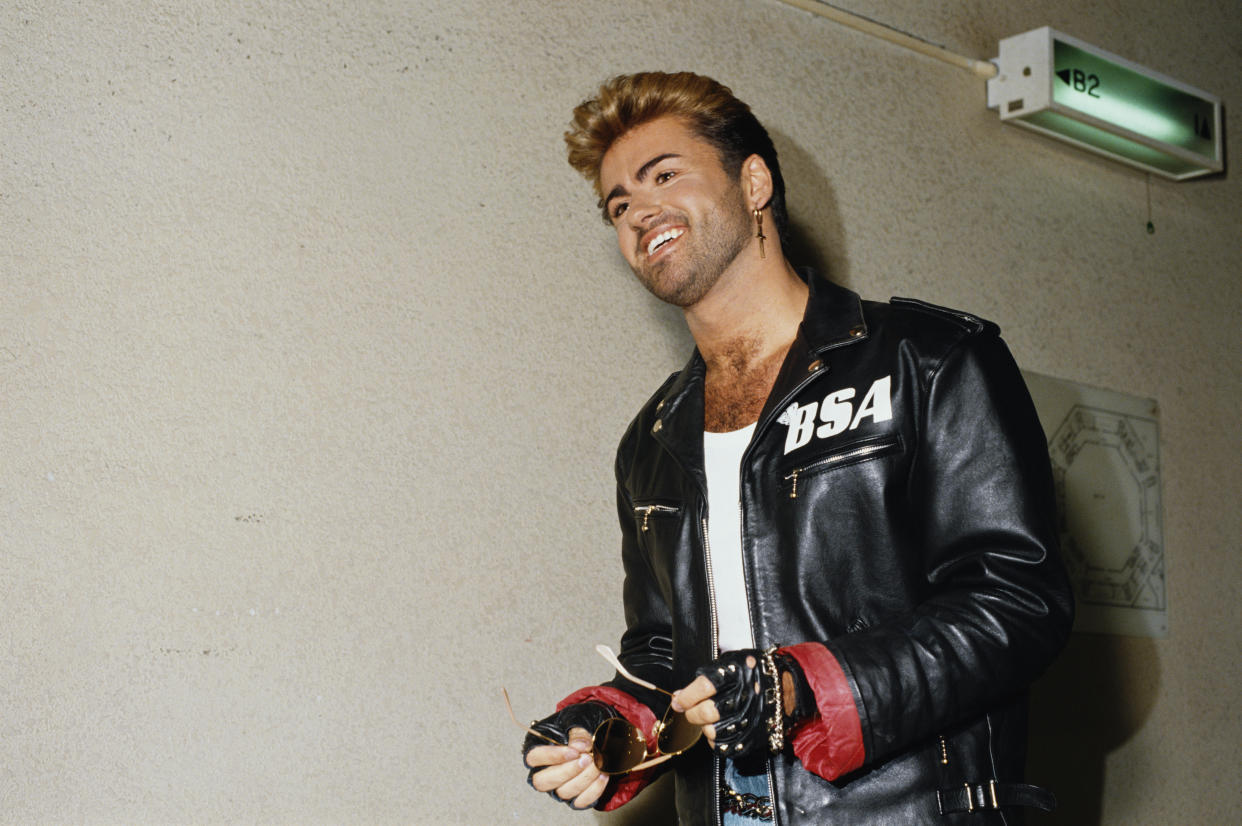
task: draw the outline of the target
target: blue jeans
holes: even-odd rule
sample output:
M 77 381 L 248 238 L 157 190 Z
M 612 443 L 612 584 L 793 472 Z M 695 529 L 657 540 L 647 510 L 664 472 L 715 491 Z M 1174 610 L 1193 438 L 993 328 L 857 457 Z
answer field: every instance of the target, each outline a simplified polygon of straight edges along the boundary
M 763 798 L 770 804 L 769 796 L 770 792 L 765 762 L 759 761 L 758 773 L 750 774 L 743 774 L 734 760 L 725 760 L 724 782 L 735 791 L 742 794 L 750 794 Z M 756 816 L 747 816 L 726 812 L 723 817 L 723 826 L 754 826 L 761 823 L 771 823 L 771 820 L 763 820 Z

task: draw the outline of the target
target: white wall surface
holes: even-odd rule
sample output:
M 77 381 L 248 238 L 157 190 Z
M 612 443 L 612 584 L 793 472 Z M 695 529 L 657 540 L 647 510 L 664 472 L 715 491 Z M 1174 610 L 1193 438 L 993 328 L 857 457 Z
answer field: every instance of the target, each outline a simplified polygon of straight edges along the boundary
M 528 790 L 499 690 L 507 685 L 522 717 L 541 716 L 566 692 L 609 675 L 591 647 L 622 632 L 611 453 L 631 414 L 690 349 L 680 318 L 634 284 L 559 141 L 572 107 L 609 74 L 644 69 L 694 69 L 726 81 L 772 130 L 784 162 L 794 220 L 818 261 L 867 298 L 912 295 L 996 319 L 1023 367 L 1159 401 L 1171 632 L 1163 641 L 1080 636 L 1036 692 L 1032 780 L 1053 782 L 1063 801 L 1060 824 L 1234 823 L 1240 814 L 1239 627 L 1242 358 L 1242 186 L 1237 175 L 1190 183 L 1151 182 L 1154 235 L 1148 235 L 1145 176 L 1006 126 L 986 107 L 983 80 L 769 0 L 443 2 L 287 0 L 162 3 L 49 1 L 0 7 L 0 818 L 3 823 L 659 823 L 660 791 L 614 815 L 575 815 Z M 854 0 L 842 5 L 973 57 L 992 58 L 999 38 L 1047 24 L 1242 104 L 1242 19 L 1233 3 Z

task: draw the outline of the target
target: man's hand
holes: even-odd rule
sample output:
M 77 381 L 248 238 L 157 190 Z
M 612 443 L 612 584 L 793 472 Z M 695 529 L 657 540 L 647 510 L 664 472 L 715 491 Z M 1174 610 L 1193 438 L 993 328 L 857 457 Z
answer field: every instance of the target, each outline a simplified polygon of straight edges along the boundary
M 532 771 L 529 778 L 531 786 L 539 791 L 552 794 L 575 809 L 589 809 L 597 802 L 608 782 L 608 776 L 603 774 L 595 767 L 592 754 L 591 734 L 582 728 L 572 728 L 569 733 L 569 742 L 567 746 L 551 745 L 536 746 L 525 753 L 525 763 Z
M 602 722 L 620 716 L 609 706 L 598 701 L 571 705 L 534 724 L 532 730 L 541 736 L 529 732 L 523 746 L 524 763 L 530 771 L 528 781 L 535 790 L 547 793 L 575 809 L 589 809 L 596 803 L 606 788 L 609 778 L 595 766 L 592 751 L 593 732 Z
M 722 756 L 735 757 L 767 749 L 767 723 L 773 712 L 769 702 L 770 694 L 760 667 L 761 653 L 755 649 L 726 652 L 713 663 L 698 669 L 699 676 L 687 686 L 674 693 L 673 709 L 685 712 L 688 722 L 702 726 L 711 748 Z

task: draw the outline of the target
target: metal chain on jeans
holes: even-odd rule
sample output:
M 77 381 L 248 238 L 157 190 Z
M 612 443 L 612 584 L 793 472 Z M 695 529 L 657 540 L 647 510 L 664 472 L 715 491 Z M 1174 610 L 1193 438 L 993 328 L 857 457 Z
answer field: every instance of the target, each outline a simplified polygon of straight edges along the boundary
M 756 819 L 765 822 L 771 822 L 773 818 L 772 806 L 769 797 L 745 793 L 740 793 L 724 785 L 722 789 L 722 812 Z

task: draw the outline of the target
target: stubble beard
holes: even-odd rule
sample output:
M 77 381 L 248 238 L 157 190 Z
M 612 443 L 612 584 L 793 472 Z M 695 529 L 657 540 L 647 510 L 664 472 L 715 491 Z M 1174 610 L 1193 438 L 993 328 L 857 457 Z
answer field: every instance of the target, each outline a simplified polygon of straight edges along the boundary
M 645 261 L 632 268 L 640 282 L 654 295 L 661 300 L 683 309 L 690 307 L 702 300 L 749 242 L 751 235 L 748 212 L 742 207 L 739 187 L 736 200 L 731 196 L 723 199 L 686 238 L 687 244 L 669 259 L 650 265 Z

